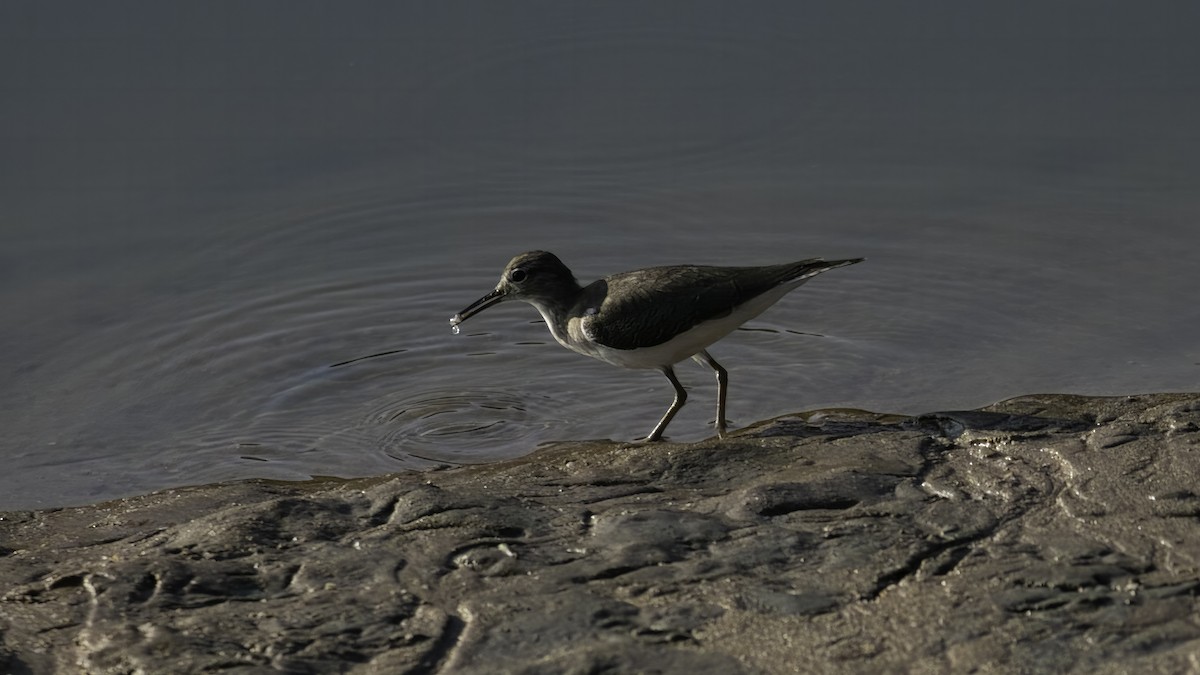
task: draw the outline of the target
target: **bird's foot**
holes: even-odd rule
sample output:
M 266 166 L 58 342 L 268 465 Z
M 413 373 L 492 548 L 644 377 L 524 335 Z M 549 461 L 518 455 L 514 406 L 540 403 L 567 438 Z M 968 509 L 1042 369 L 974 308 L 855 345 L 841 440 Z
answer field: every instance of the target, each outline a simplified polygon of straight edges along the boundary
M 637 445 L 643 445 L 652 443 L 665 442 L 665 440 L 661 434 L 652 434 L 646 437 L 633 440 L 631 443 Z
M 719 420 L 714 422 L 716 430 L 716 434 L 719 439 L 725 439 L 728 435 L 727 420 Z

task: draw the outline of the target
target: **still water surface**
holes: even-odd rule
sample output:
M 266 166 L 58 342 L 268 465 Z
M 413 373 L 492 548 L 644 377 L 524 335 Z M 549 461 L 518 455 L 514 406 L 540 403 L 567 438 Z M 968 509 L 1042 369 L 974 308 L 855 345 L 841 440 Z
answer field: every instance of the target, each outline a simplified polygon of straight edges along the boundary
M 6 4 L 0 21 L 4 156 L 0 161 L 0 509 L 84 503 L 171 486 L 250 477 L 353 476 L 520 456 L 546 440 L 633 437 L 646 433 L 670 403 L 671 387 L 658 373 L 620 370 L 561 349 L 527 304 L 502 304 L 450 332 L 448 318 L 491 288 L 509 257 L 530 248 L 554 251 L 586 282 L 613 272 L 662 263 L 764 264 L 810 257 L 867 257 L 867 262 L 820 276 L 710 350 L 731 372 L 729 415 L 736 426 L 802 409 L 843 406 L 908 413 L 980 406 L 1009 396 L 1046 391 L 1109 394 L 1196 389 L 1200 373 L 1199 287 L 1200 51 L 1185 15 L 1088 3 L 966 8 L 948 2 L 915 14 L 880 3 L 640 4 L 498 3 L 198 3 L 191 9 L 120 1 L 55 13 L 36 3 Z M 693 396 L 669 430 L 676 441 L 709 436 L 715 388 L 709 370 L 687 363 L 678 370 Z

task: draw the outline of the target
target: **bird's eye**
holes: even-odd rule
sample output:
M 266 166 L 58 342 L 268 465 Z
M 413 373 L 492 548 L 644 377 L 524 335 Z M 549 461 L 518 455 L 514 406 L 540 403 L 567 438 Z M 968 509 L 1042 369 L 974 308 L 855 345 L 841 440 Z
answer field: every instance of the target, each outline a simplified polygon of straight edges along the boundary
M 523 281 L 527 278 L 527 273 L 522 268 L 518 268 L 510 271 L 508 277 L 511 282 L 515 283 L 519 283 Z

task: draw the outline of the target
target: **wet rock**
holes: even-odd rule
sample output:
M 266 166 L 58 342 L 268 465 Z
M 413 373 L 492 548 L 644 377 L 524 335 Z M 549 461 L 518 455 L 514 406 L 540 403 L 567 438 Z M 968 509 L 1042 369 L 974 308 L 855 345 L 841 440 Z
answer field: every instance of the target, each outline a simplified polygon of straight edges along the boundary
M 1174 394 L 1111 398 L 1030 395 L 977 410 L 904 417 L 845 410 L 824 411 L 763 422 L 724 439 L 688 445 L 559 444 L 512 462 L 418 474 L 298 483 L 252 481 L 169 491 L 82 508 L 0 514 L 0 673 L 269 672 L 559 673 L 566 672 L 773 673 L 806 672 L 1185 672 L 1196 669 L 1200 643 L 1200 395 Z

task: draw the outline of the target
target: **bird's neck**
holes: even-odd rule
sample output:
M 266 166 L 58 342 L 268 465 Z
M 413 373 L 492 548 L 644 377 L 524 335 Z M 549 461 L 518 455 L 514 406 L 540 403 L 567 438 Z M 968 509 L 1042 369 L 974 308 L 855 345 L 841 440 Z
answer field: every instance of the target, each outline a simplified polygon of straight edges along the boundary
M 565 292 L 555 298 L 541 298 L 528 300 L 541 315 L 555 339 L 562 344 L 568 344 L 568 325 L 572 309 L 578 299 L 579 291 L 577 286 L 573 292 Z

